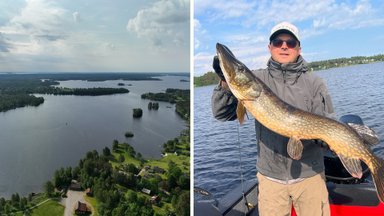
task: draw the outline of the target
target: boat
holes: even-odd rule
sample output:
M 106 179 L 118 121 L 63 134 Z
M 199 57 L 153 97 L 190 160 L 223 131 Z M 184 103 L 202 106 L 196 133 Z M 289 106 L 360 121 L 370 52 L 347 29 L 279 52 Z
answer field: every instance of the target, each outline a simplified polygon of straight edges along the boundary
M 384 204 L 379 201 L 369 170 L 362 162 L 363 173 L 363 177 L 359 179 L 353 177 L 346 171 L 338 157 L 329 151 L 324 156 L 326 183 L 328 190 L 331 216 L 384 216 Z M 195 200 L 194 205 L 194 215 L 199 216 L 239 216 L 243 215 L 258 216 L 258 210 L 257 206 L 258 200 L 257 196 L 258 192 L 258 182 L 256 178 L 255 180 L 245 181 L 225 195 L 219 200 L 214 199 L 212 195 L 206 190 L 199 188 L 194 188 L 195 198 L 198 193 L 201 200 Z M 352 123 L 363 124 L 361 118 L 355 115 L 346 115 L 339 120 L 345 123 Z M 291 216 L 296 216 L 294 208 L 292 208 Z

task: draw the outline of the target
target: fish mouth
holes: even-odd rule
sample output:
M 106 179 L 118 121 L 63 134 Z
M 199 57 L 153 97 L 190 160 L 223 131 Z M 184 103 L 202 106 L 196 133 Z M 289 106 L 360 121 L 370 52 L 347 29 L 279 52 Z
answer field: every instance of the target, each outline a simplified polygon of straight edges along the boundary
M 232 76 L 234 76 L 234 72 L 236 71 L 233 64 L 230 64 L 236 62 L 237 62 L 235 56 L 225 45 L 218 43 L 216 45 L 217 56 L 218 55 L 220 63 L 220 66 L 226 79 L 227 79 Z

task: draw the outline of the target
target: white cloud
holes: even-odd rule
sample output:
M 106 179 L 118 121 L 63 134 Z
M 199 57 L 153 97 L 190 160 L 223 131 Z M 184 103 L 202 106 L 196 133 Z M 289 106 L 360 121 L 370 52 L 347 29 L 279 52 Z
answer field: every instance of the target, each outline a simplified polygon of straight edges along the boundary
M 62 17 L 65 13 L 65 10 L 56 6 L 52 3 L 42 0 L 27 0 L 26 5 L 21 11 L 20 15 L 13 17 L 10 21 L 8 27 L 17 31 L 22 34 L 43 34 L 51 32 L 56 32 L 60 31 L 60 25 L 62 22 Z
M 63 17 L 66 12 L 64 9 L 56 6 L 52 3 L 42 0 L 27 0 L 25 6 L 21 9 L 19 14 L 10 19 L 8 23 L 0 28 L 0 32 L 2 32 L 9 38 L 9 43 L 12 44 L 12 53 L 37 54 L 43 53 L 46 47 L 44 42 L 54 42 L 66 38 L 65 33 L 61 28 L 63 24 Z
M 72 14 L 74 22 L 77 23 L 79 23 L 81 21 L 80 14 L 80 13 L 76 11 L 77 12 L 75 12 Z
M 158 47 L 165 46 L 168 44 L 179 45 L 189 45 L 189 24 L 190 20 L 189 15 L 189 0 L 162 0 L 155 3 L 148 8 L 138 11 L 136 17 L 129 20 L 127 26 L 128 31 L 136 33 L 139 38 L 147 38 L 153 46 Z
M 11 47 L 11 46 L 3 36 L 3 33 L 2 35 L 0 31 L 0 52 L 9 52 L 9 50 Z

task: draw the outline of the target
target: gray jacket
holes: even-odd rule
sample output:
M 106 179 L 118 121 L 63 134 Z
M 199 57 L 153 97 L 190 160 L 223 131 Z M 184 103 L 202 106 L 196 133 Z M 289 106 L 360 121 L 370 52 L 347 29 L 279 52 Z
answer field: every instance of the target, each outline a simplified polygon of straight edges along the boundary
M 278 63 L 271 59 L 269 60 L 267 69 L 253 71 L 255 75 L 259 78 L 281 99 L 289 104 L 306 111 L 335 119 L 332 103 L 325 84 L 323 80 L 311 73 L 307 73 L 307 67 L 305 61 L 300 55 L 296 63 L 282 64 Z M 301 160 L 294 160 L 288 156 L 287 151 L 288 138 L 280 135 L 272 131 L 255 121 L 256 136 L 257 144 L 257 170 L 262 174 L 266 176 L 285 181 L 300 178 L 310 177 L 324 171 L 323 154 L 323 150 L 320 144 L 313 140 L 303 140 L 304 149 Z M 230 121 L 236 119 L 236 112 L 237 100 L 230 91 L 223 90 L 220 85 L 214 89 L 212 97 L 212 110 L 215 118 L 222 121 Z

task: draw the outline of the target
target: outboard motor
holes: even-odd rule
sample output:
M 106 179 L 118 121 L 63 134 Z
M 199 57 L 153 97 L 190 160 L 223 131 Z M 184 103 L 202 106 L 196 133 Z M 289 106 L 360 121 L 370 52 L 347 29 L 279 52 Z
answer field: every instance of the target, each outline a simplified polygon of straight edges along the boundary
M 325 171 L 326 180 L 329 181 L 336 183 L 349 184 L 355 184 L 364 182 L 366 179 L 370 174 L 370 172 L 367 166 L 362 161 L 361 163 L 363 171 L 363 175 L 361 179 L 356 178 L 352 177 L 344 167 L 337 155 L 330 150 L 327 150 L 324 155 L 324 159 Z M 349 123 L 364 125 L 363 121 L 362 120 L 359 116 L 355 115 L 344 115 L 338 120 L 341 122 L 346 124 Z

